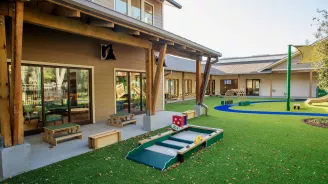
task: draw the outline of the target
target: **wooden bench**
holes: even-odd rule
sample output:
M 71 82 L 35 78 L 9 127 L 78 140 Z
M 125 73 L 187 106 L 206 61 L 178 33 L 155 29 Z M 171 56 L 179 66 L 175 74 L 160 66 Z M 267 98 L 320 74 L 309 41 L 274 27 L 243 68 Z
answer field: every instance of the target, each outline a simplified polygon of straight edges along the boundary
M 59 141 L 61 141 L 74 138 L 82 139 L 82 132 L 79 131 L 80 125 L 72 123 L 65 123 L 67 124 L 63 124 L 57 125 L 44 127 L 44 129 L 43 140 L 48 143 L 54 146 L 56 146 Z M 63 133 L 63 136 L 62 134 L 58 135 L 58 133 Z
M 110 130 L 112 131 L 108 131 L 101 133 L 90 136 L 89 136 L 88 140 L 89 148 L 98 149 L 118 142 L 121 141 L 121 131 L 119 130 Z
M 190 111 L 186 111 L 181 114 L 183 114 L 187 116 L 187 119 L 191 119 L 195 117 L 196 117 L 195 112 L 195 110 L 188 110 Z
M 136 120 L 134 118 L 133 120 L 134 114 L 126 113 L 118 113 L 116 114 L 110 115 L 110 119 L 108 120 L 108 124 L 112 126 L 123 128 L 123 126 L 130 124 L 136 124 Z

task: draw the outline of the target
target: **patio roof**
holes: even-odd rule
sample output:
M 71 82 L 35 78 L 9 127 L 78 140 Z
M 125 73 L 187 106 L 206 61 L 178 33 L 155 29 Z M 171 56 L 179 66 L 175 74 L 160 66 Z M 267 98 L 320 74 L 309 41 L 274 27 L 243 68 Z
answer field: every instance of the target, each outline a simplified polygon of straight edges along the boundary
M 169 44 L 168 53 L 178 55 L 175 51 L 179 51 L 184 52 L 190 54 L 193 59 L 200 55 L 204 56 L 221 57 L 222 55 L 221 53 L 211 49 L 192 41 L 175 34 L 133 18 L 99 5 L 91 1 L 81 0 L 73 0 L 69 1 L 63 0 L 46 0 L 49 2 L 75 10 L 79 11 L 84 14 L 91 16 L 100 20 L 112 23 L 130 30 L 135 31 L 135 36 L 142 39 L 150 40 L 153 44 L 164 43 Z M 167 2 L 179 6 L 175 1 L 171 0 Z M 154 47 L 157 51 L 156 46 Z

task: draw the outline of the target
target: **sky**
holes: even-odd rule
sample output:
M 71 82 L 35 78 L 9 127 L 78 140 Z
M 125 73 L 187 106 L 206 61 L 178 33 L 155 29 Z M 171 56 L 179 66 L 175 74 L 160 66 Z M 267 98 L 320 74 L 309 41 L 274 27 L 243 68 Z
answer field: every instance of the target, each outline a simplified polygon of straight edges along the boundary
M 178 9 L 170 6 L 165 6 L 164 11 L 164 29 L 222 53 L 223 57 L 237 57 L 257 55 L 287 53 L 287 45 L 291 44 L 300 45 L 305 44 L 307 39 L 311 42 L 315 42 L 314 34 L 316 30 L 316 25 L 313 25 L 313 18 L 318 16 L 317 9 L 324 9 L 328 10 L 328 0 L 175 0 L 182 5 L 182 9 Z

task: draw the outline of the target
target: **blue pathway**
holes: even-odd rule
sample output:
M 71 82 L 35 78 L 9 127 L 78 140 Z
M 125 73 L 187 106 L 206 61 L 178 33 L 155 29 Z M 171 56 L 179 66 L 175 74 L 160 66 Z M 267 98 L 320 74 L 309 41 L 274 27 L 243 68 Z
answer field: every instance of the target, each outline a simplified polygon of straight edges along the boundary
M 278 115 L 282 115 L 301 116 L 328 116 L 328 113 L 315 113 L 297 112 L 283 112 L 265 111 L 261 111 L 245 110 L 241 110 L 231 109 L 232 107 L 237 106 L 239 105 L 237 104 L 230 104 L 228 105 L 223 105 L 214 107 L 215 110 L 226 112 L 240 113 L 249 114 L 255 114 Z M 251 104 L 264 103 L 279 102 L 283 102 L 285 101 L 277 100 L 272 100 L 270 101 L 257 101 L 251 102 Z

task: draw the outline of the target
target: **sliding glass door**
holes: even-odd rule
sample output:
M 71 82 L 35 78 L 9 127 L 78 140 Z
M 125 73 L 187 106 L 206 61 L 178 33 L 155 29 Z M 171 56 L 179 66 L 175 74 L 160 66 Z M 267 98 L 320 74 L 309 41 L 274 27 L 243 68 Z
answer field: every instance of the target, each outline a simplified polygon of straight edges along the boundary
M 145 94 L 146 88 L 146 75 L 145 73 L 137 72 L 117 71 L 116 74 L 116 112 L 118 113 L 123 112 L 137 114 L 145 113 L 146 109 L 146 92 Z
M 23 110 L 25 135 L 28 135 L 42 132 L 44 126 L 56 125 L 71 122 L 82 124 L 92 123 L 92 115 L 91 107 L 92 107 L 90 83 L 91 79 L 91 71 L 88 69 L 64 67 L 40 65 L 32 65 L 22 64 L 22 96 Z M 9 64 L 9 73 L 11 74 Z
M 260 80 L 258 79 L 247 79 L 246 82 L 247 87 L 246 90 L 246 94 L 249 96 L 259 96 L 260 88 Z

